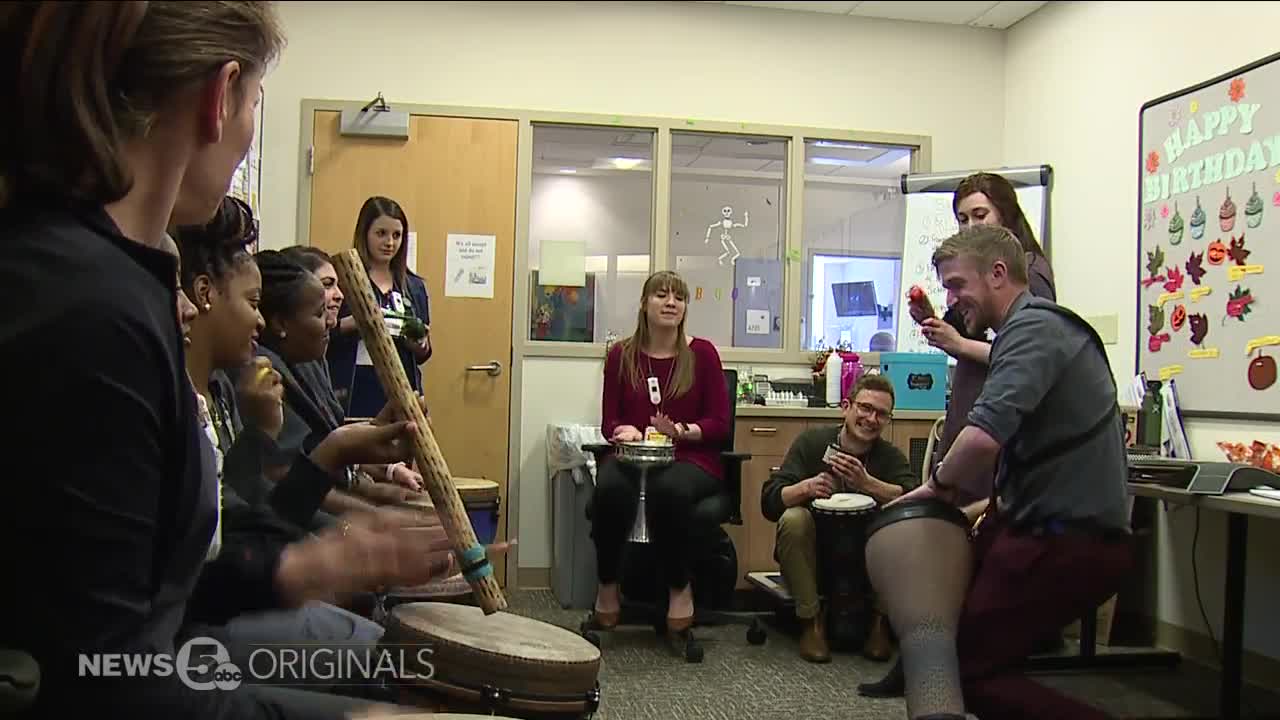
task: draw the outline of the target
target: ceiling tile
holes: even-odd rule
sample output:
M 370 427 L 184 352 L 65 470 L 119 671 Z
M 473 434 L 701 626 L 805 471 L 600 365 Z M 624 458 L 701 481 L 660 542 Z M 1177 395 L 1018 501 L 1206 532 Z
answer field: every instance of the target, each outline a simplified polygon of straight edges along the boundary
M 922 0 L 917 2 L 905 2 L 890 0 L 868 0 L 857 5 L 852 14 L 858 16 L 910 21 L 952 24 L 966 24 L 988 12 L 999 3 L 988 0 L 975 2 Z
M 1043 0 L 1029 0 L 1011 1 L 998 2 L 992 9 L 970 22 L 973 26 L 1006 29 L 1043 7 L 1047 2 Z
M 787 10 L 839 14 L 848 14 L 859 2 L 833 2 L 811 1 L 787 2 L 768 2 L 731 0 L 725 4 Z

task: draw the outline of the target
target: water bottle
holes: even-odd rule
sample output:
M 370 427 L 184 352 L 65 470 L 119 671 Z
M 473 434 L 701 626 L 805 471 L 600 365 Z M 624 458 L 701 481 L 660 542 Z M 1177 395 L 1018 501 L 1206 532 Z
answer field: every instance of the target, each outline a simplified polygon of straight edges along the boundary
M 828 407 L 839 406 L 841 399 L 841 383 L 842 359 L 838 352 L 832 350 L 827 357 L 824 368 L 826 385 L 825 394 L 825 400 Z

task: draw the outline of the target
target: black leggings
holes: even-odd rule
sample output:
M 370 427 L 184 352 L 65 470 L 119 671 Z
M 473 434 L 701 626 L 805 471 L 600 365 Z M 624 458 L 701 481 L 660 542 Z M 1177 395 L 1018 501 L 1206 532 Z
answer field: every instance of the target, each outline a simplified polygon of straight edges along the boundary
M 646 517 L 649 536 L 666 583 L 671 589 L 682 589 L 690 583 L 691 548 L 709 529 L 695 527 L 694 509 L 698 502 L 721 491 L 723 483 L 695 464 L 679 461 L 665 468 L 649 470 L 646 483 Z M 598 578 L 603 585 L 618 582 L 620 556 L 633 528 L 639 501 L 639 470 L 610 457 L 599 466 L 592 503 L 592 536 L 597 550 Z

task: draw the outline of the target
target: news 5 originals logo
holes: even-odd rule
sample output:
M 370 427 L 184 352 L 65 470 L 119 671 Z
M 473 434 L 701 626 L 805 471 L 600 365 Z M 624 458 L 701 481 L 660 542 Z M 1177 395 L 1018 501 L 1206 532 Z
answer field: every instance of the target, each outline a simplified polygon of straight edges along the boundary
M 310 684 L 318 681 L 331 685 L 363 685 L 371 683 L 421 682 L 433 678 L 432 649 L 418 645 L 372 647 L 364 644 L 339 647 L 307 647 L 269 646 L 257 647 L 250 652 L 243 668 L 232 662 L 227 648 L 216 639 L 203 637 L 192 639 L 183 644 L 176 655 L 110 654 L 81 655 L 79 660 L 80 677 L 167 677 L 175 674 L 185 686 L 194 690 L 235 690 L 243 684 L 294 686 Z
M 180 681 L 190 689 L 204 691 L 216 689 L 233 690 L 241 686 L 245 678 L 241 669 L 231 662 L 230 654 L 222 643 L 211 637 L 192 638 L 182 645 L 175 657 L 165 654 L 81 654 L 77 663 L 80 677 L 120 678 L 125 677 L 167 677 L 176 674 Z

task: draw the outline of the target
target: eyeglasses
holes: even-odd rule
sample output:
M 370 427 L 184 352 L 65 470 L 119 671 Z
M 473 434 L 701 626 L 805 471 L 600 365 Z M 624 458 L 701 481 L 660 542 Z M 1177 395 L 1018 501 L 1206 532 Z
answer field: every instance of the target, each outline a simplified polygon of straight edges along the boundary
M 884 422 L 892 421 L 892 411 L 882 410 L 868 403 L 862 402 L 855 402 L 854 405 L 860 414 L 868 416 L 875 417 Z

